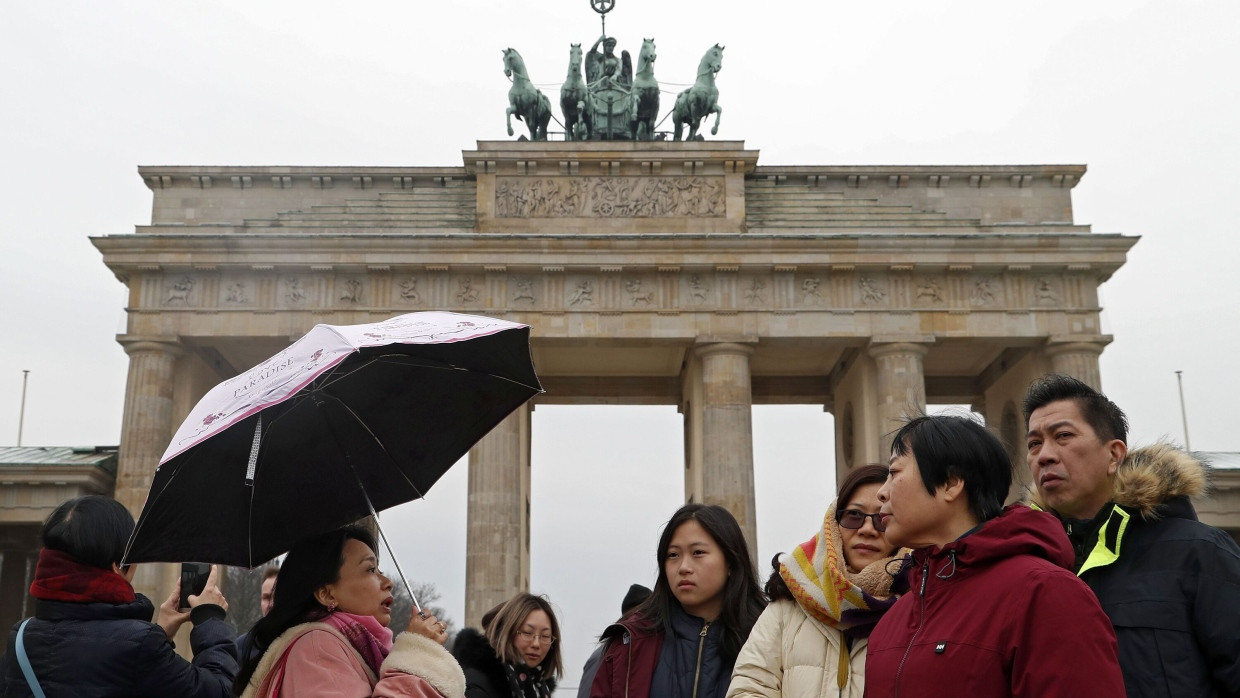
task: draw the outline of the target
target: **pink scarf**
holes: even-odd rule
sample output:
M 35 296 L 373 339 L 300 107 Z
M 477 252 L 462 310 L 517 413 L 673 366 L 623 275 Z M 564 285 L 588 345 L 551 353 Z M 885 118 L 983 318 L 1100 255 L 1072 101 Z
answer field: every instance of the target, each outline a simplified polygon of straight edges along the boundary
M 340 631 L 378 677 L 383 660 L 391 651 L 393 643 L 393 632 L 372 616 L 357 615 L 340 611 L 334 611 L 321 621 Z

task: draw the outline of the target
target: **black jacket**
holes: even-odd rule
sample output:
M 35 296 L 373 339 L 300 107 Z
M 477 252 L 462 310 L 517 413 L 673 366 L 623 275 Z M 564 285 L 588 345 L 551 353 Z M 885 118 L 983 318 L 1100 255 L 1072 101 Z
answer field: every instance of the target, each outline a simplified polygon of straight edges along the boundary
M 166 696 L 223 698 L 231 696 L 231 683 L 238 669 L 232 627 L 224 618 L 223 608 L 204 604 L 193 609 L 191 620 L 194 624 L 190 637 L 195 656 L 192 663 L 177 655 L 163 628 L 150 622 L 155 607 L 140 594 L 134 602 L 122 604 L 98 603 L 77 603 L 37 600 L 34 620 L 27 625 L 22 642 L 39 683 L 48 697 L 97 698 L 105 696 Z M 32 696 L 15 654 L 17 625 L 10 632 L 5 654 L 0 660 L 0 697 L 9 698 Z
M 1199 522 L 1189 499 L 1205 490 L 1205 467 L 1188 454 L 1163 444 L 1133 451 L 1117 471 L 1113 499 L 1090 525 L 1074 521 L 1068 532 L 1082 552 L 1077 574 L 1091 587 L 1115 629 L 1119 647 L 1119 658 L 1129 698 L 1166 697 L 1204 698 L 1240 696 L 1240 547 L 1224 532 Z
M 466 681 L 465 698 L 525 698 L 512 692 L 509 681 L 500 660 L 484 635 L 474 628 L 464 628 L 458 633 L 452 649 L 453 656 L 462 667 Z M 545 681 L 553 693 L 555 686 L 554 678 Z

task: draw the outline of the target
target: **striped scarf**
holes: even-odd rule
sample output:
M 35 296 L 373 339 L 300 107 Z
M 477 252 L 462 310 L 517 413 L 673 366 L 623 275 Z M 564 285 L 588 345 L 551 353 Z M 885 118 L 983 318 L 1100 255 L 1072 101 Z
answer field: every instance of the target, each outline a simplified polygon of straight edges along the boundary
M 843 552 L 843 539 L 835 516 L 836 504 L 832 504 L 825 515 L 823 527 L 814 537 L 780 557 L 779 573 L 795 599 L 810 616 L 831 627 L 839 629 L 852 638 L 867 637 L 884 612 L 895 603 L 897 597 L 890 592 L 893 578 L 887 570 L 887 564 L 904 556 L 909 551 L 900 549 L 892 556 L 872 563 L 857 573 L 848 573 Z

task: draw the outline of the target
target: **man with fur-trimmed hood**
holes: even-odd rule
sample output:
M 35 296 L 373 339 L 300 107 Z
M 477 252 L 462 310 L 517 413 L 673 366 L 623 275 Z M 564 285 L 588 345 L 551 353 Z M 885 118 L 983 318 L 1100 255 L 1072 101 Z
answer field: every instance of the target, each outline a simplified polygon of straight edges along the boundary
M 1075 551 L 1075 571 L 1094 591 L 1114 627 L 1119 646 L 1119 657 L 1128 697 L 1161 696 L 1240 696 L 1240 548 L 1227 534 L 1199 522 L 1189 498 L 1205 493 L 1207 467 L 1188 453 L 1165 444 L 1127 451 L 1127 419 L 1117 406 L 1093 388 L 1068 376 L 1051 375 L 1032 383 L 1022 406 L 1027 423 L 1027 460 L 1035 490 L 1036 504 L 1059 517 Z

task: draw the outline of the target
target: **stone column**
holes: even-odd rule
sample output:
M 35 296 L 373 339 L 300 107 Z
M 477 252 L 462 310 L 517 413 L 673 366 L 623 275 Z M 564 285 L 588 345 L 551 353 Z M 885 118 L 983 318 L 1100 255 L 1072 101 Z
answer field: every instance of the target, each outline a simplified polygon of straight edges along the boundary
M 526 405 L 513 412 L 471 449 L 469 456 L 466 568 L 466 626 L 479 628 L 482 615 L 493 606 L 529 587 L 529 533 L 528 516 L 529 501 L 530 407 Z
M 756 510 L 754 490 L 752 429 L 752 391 L 749 361 L 754 349 L 751 345 L 733 342 L 712 342 L 697 345 L 695 352 L 700 361 L 702 393 L 701 419 L 702 429 L 702 499 L 704 503 L 723 506 L 735 516 L 749 544 L 752 559 L 756 560 Z
M 890 454 L 891 435 L 900 427 L 906 417 L 924 414 L 926 407 L 923 360 L 929 348 L 924 344 L 909 342 L 887 342 L 870 344 L 869 353 L 876 363 L 877 405 L 881 446 L 880 454 Z
M 173 422 L 174 377 L 177 360 L 182 351 L 176 338 L 127 336 L 117 337 L 130 358 L 125 397 L 115 490 L 115 498 L 129 509 L 136 519 L 140 515 L 160 458 L 167 447 L 176 426 Z M 162 601 L 170 591 L 166 586 L 165 565 L 140 565 L 133 582 L 136 590 L 155 600 Z
M 1099 357 L 1105 346 L 1110 341 L 1110 337 L 1101 338 L 1096 341 L 1057 340 L 1053 336 L 1044 351 L 1051 363 L 1052 372 L 1068 375 L 1078 379 L 1097 390 L 1101 390 L 1101 384 L 1099 364 Z

